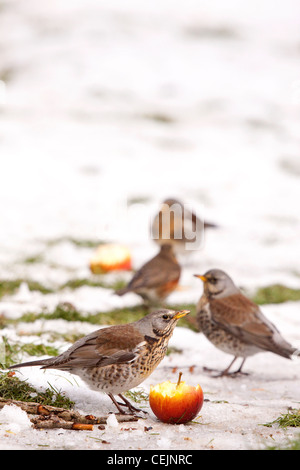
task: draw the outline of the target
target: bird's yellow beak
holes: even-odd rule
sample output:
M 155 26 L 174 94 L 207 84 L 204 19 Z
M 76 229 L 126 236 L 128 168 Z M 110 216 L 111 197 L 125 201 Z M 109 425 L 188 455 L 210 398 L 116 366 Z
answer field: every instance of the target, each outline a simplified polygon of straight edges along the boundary
M 194 274 L 194 277 L 196 277 L 200 279 L 204 282 L 208 282 L 206 281 L 208 280 L 206 276 L 202 275 Z
M 175 316 L 174 317 L 175 319 L 179 319 L 185 316 L 191 312 L 188 310 L 183 310 L 181 311 L 176 312 Z

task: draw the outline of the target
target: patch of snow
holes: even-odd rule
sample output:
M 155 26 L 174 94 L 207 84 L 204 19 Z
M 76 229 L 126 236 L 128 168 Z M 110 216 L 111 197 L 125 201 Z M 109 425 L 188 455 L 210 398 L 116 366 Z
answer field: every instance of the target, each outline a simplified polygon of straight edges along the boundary
M 5 405 L 0 411 L 0 430 L 6 432 L 8 431 L 15 434 L 22 432 L 31 428 L 32 424 L 26 412 L 19 407 L 13 404 Z

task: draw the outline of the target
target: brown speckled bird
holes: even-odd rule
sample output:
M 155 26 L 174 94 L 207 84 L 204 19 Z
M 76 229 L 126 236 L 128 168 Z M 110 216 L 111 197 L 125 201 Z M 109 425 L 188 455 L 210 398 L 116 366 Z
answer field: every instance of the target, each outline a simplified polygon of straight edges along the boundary
M 218 376 L 242 373 L 241 371 L 247 357 L 248 357 L 260 352 L 267 351 L 275 353 L 286 358 L 291 358 L 292 354 L 296 351 L 281 335 L 277 329 L 263 314 L 258 306 L 242 294 L 231 279 L 224 271 L 217 269 L 208 270 L 204 275 L 194 275 L 204 281 L 204 291 L 197 305 L 197 323 L 200 331 L 218 348 L 226 353 L 234 355 L 234 359 L 225 370 L 221 372 Z M 238 357 L 243 358 L 239 369 L 233 373 L 229 373 L 229 370 Z
M 169 295 L 175 290 L 179 282 L 181 272 L 181 268 L 174 254 L 172 246 L 168 244 L 162 245 L 159 253 L 145 264 L 138 270 L 125 288 L 117 290 L 115 293 L 120 296 L 121 296 L 129 292 L 133 292 L 141 296 L 147 304 L 159 304 Z
M 104 392 L 110 397 L 120 413 L 124 413 L 120 406 L 126 406 L 131 412 L 138 411 L 122 394 L 124 392 L 141 384 L 154 370 L 165 356 L 168 344 L 178 320 L 188 314 L 188 310 L 177 311 L 162 309 L 151 313 L 133 323 L 102 328 L 78 340 L 67 350 L 60 355 L 55 357 L 18 364 L 10 367 L 12 369 L 28 366 L 39 366 L 43 369 L 57 369 L 70 372 L 80 377 L 93 390 Z M 117 402 L 113 395 L 118 395 L 124 403 Z
M 173 198 L 169 198 L 164 200 L 159 211 L 153 220 L 152 229 L 152 236 L 155 242 L 160 245 L 166 243 L 171 243 L 176 253 L 181 254 L 186 254 L 189 250 L 186 248 L 197 241 L 201 242 L 203 235 L 203 231 L 208 228 L 217 228 L 215 224 L 201 220 L 194 212 L 189 210 L 181 201 Z

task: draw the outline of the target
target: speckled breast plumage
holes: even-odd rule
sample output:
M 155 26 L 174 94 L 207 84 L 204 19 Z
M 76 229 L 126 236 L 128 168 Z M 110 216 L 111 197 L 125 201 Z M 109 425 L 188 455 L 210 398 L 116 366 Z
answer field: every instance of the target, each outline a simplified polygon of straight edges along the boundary
M 198 303 L 197 314 L 197 322 L 199 329 L 207 338 L 212 344 L 224 352 L 235 356 L 242 357 L 247 357 L 252 355 L 260 351 L 259 348 L 247 343 L 235 336 L 228 332 L 224 329 L 215 324 L 211 319 L 209 308 L 209 303 L 202 303 L 201 307 Z
M 153 371 L 165 356 L 167 350 L 169 337 L 164 336 L 157 339 L 149 338 L 135 359 L 129 362 L 109 365 L 102 367 L 84 368 L 72 371 L 72 373 L 78 375 L 82 380 L 86 382 L 91 389 L 113 394 L 114 395 L 121 393 L 137 386 L 145 380 Z

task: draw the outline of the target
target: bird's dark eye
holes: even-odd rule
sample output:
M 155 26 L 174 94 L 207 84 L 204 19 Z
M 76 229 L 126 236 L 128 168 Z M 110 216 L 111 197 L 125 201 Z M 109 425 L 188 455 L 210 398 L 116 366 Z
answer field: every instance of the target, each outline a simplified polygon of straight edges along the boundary
M 218 281 L 217 280 L 215 277 L 211 277 L 210 280 L 211 283 L 214 284 Z
M 170 317 L 166 314 L 165 314 L 161 317 L 165 320 L 166 320 Z

